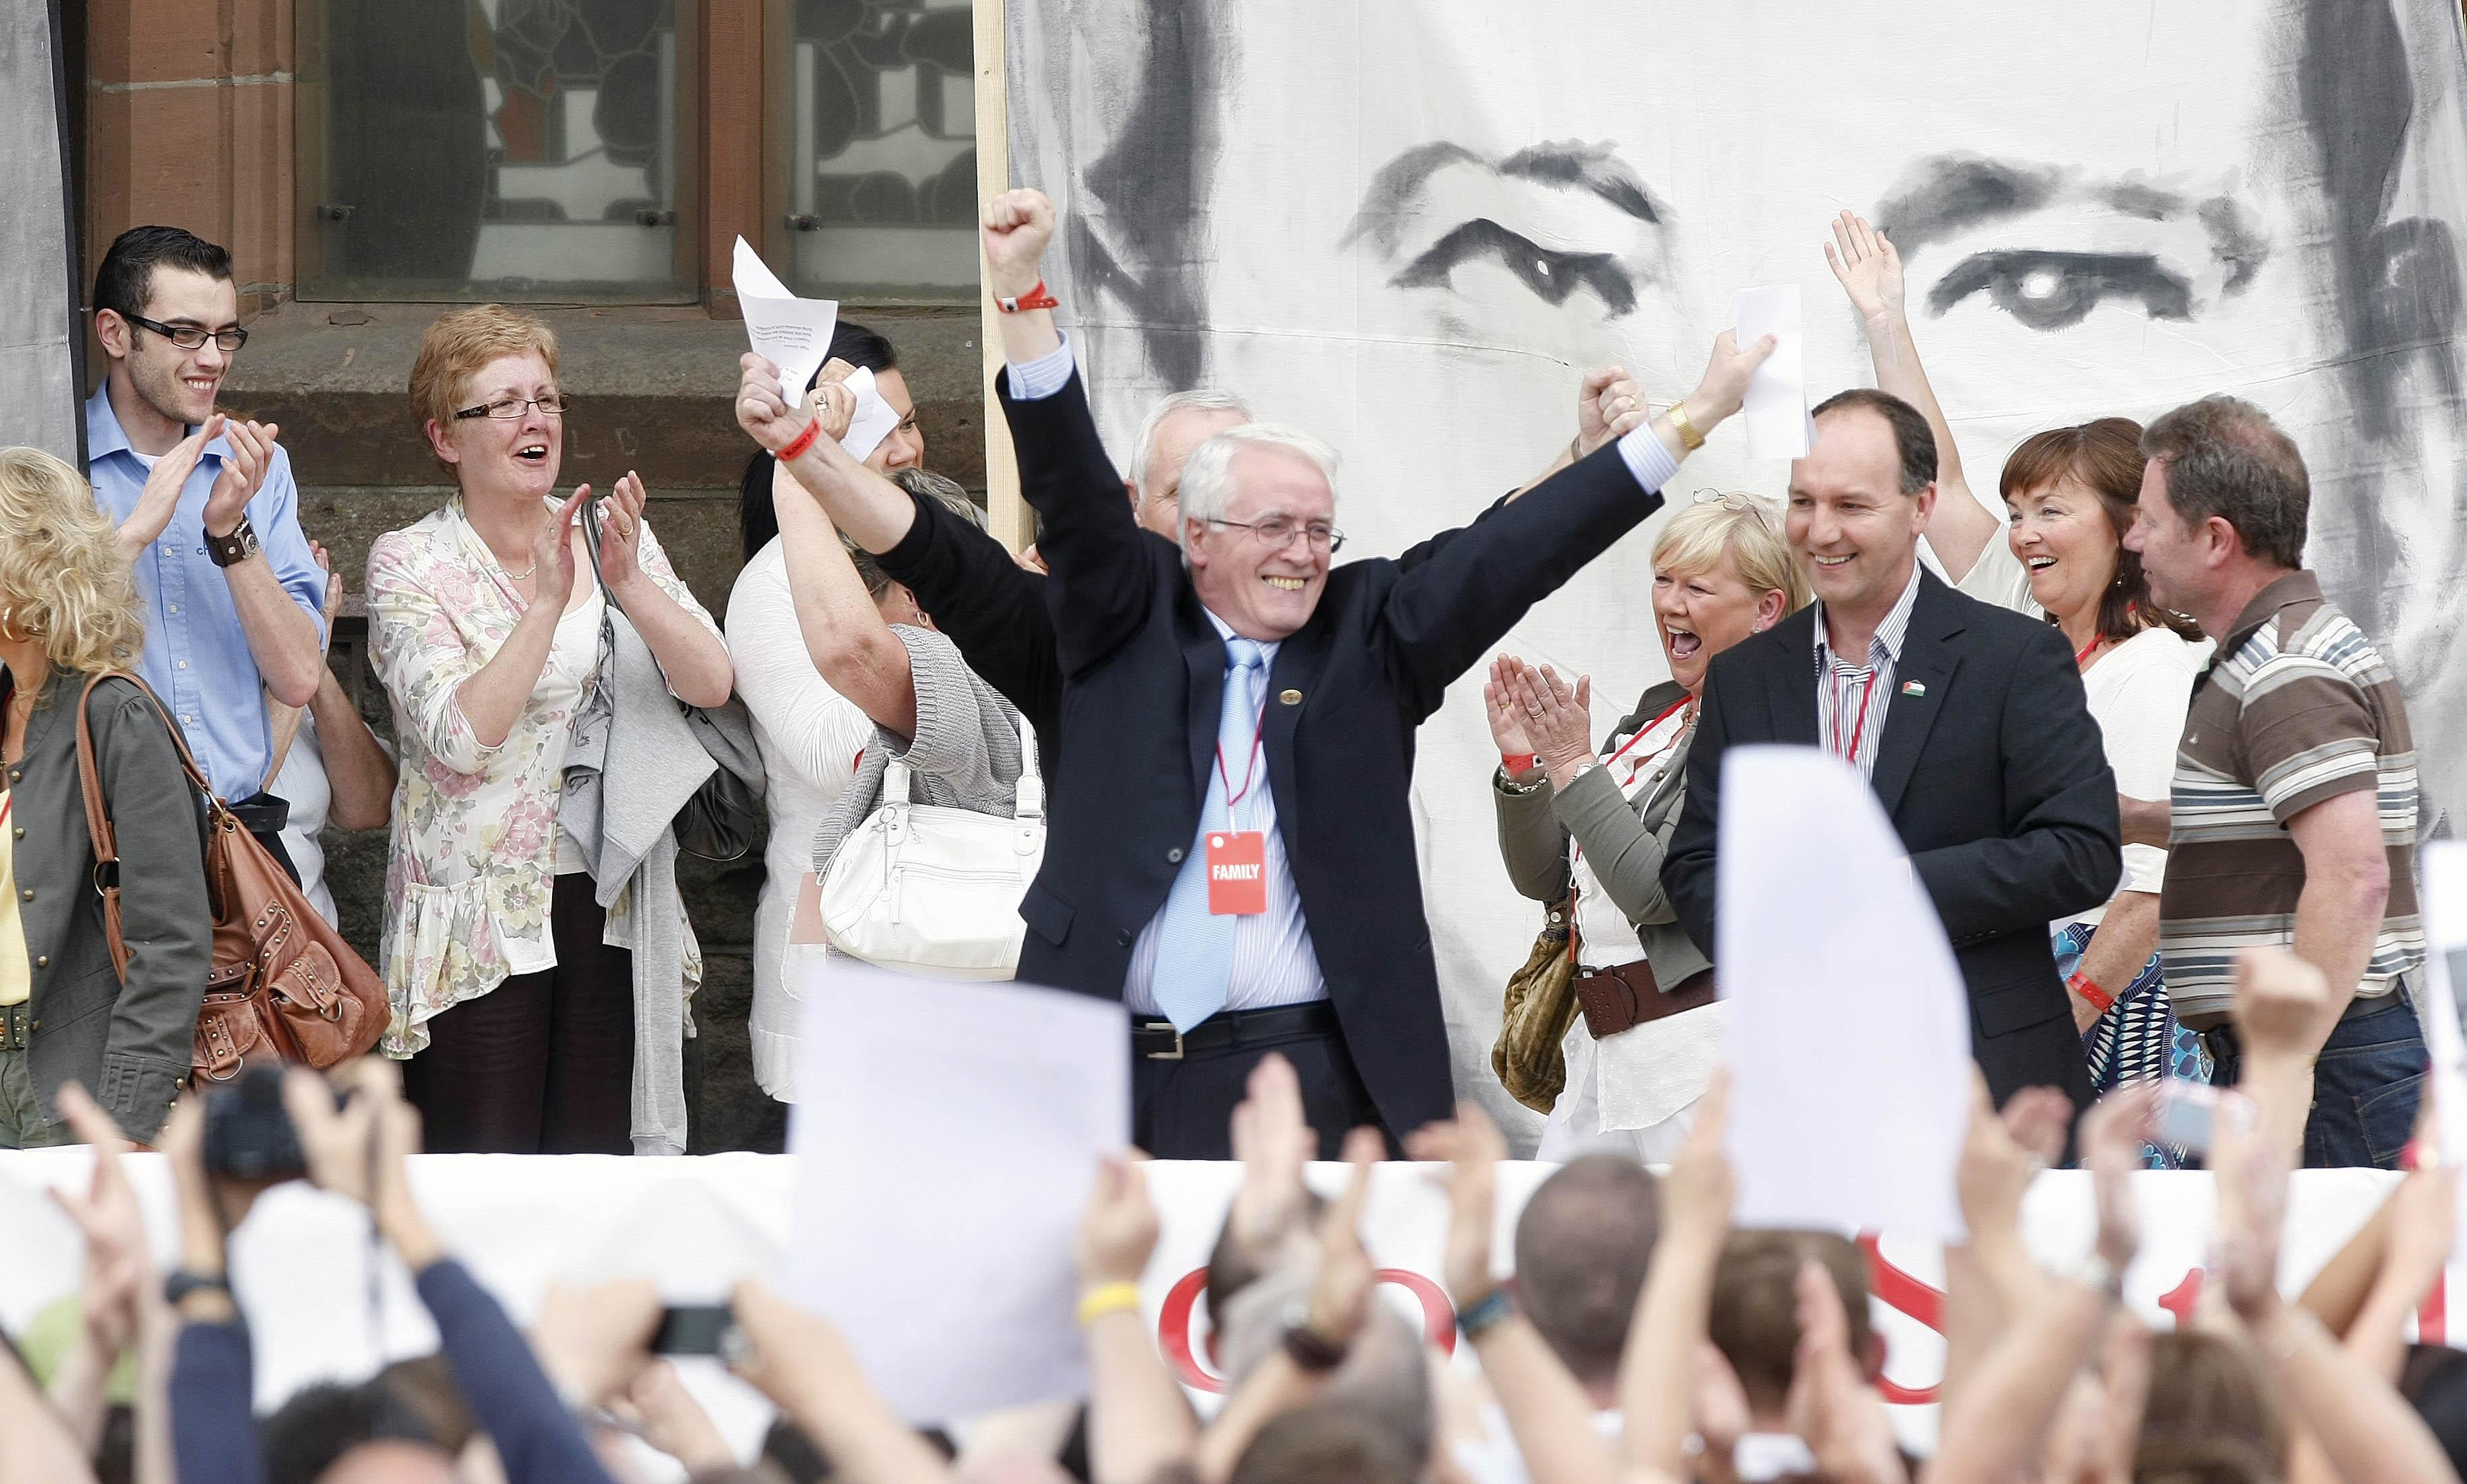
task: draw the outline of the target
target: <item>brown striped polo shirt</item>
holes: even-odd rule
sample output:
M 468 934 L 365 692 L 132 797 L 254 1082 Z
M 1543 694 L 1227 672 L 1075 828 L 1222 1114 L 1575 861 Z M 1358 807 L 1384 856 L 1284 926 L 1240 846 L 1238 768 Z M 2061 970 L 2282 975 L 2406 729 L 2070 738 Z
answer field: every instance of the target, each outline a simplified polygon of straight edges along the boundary
M 2323 598 L 2315 573 L 2298 570 L 2269 585 L 2241 614 L 2193 693 L 2172 785 L 2172 833 L 2161 904 L 2164 981 L 2178 1015 L 2198 1028 L 2219 1023 L 2230 1008 L 2235 955 L 2248 945 L 2290 945 L 2306 865 L 2285 824 L 2304 809 L 2343 793 L 2374 789 L 2388 863 L 2389 888 L 2385 915 L 2357 996 L 2387 996 L 2422 962 L 2425 950 L 2414 885 L 2419 785 L 2403 696 L 2391 672 L 2360 629 Z

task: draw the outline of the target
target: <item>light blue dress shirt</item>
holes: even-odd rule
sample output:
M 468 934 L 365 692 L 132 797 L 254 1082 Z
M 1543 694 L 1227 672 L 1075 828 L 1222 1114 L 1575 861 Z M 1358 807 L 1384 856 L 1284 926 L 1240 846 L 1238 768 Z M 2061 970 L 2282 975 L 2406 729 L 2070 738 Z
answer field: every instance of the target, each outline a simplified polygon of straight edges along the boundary
M 209 442 L 161 535 L 135 560 L 133 573 L 146 614 L 147 639 L 137 670 L 181 726 L 190 749 L 218 796 L 237 801 L 260 793 L 272 753 L 261 677 L 242 630 L 224 573 L 208 556 L 202 508 L 230 451 L 226 438 Z M 323 576 L 298 522 L 298 496 L 286 451 L 277 445 L 270 469 L 245 511 L 278 581 L 322 629 Z M 150 469 L 135 453 L 110 404 L 106 381 L 85 405 L 90 479 L 100 506 L 116 523 L 125 520 L 138 505 Z

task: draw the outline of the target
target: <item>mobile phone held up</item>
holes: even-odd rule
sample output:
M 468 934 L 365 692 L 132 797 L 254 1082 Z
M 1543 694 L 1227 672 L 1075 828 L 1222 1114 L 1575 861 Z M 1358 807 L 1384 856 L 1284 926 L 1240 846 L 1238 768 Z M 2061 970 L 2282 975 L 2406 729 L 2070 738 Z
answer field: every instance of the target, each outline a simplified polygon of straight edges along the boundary
M 2207 1159 L 2211 1152 L 2224 1118 L 2237 1134 L 2249 1134 L 2256 1127 L 2257 1109 L 2248 1096 L 2231 1089 L 2218 1089 L 2184 1078 L 2166 1078 L 2160 1084 L 2153 1139 L 2158 1144 L 2176 1147 Z
M 728 1305 L 670 1306 L 665 1309 L 651 1347 L 654 1354 L 668 1356 L 713 1356 L 726 1360 L 743 1343 Z

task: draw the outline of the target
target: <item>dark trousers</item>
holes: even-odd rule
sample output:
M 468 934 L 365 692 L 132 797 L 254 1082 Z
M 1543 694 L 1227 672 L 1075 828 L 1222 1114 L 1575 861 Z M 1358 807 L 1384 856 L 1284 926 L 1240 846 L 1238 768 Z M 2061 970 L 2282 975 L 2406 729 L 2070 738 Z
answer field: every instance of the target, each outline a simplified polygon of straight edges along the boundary
M 550 971 L 510 977 L 487 995 L 449 1008 L 426 1023 L 432 1044 L 403 1067 L 405 1091 L 423 1116 L 425 1149 L 438 1153 L 629 1153 L 634 1031 L 631 955 L 600 943 L 605 920 L 588 873 L 555 878 L 551 929 L 558 965 Z
M 1303 1032 L 1187 1053 L 1180 1061 L 1133 1056 L 1134 1144 L 1159 1158 L 1225 1160 L 1232 1158 L 1231 1120 L 1234 1108 L 1244 1099 L 1250 1072 L 1269 1051 L 1282 1055 L 1296 1069 L 1306 1117 L 1319 1135 L 1321 1159 L 1337 1159 L 1346 1134 L 1355 1126 L 1380 1126 L 1394 1155 L 1398 1150 L 1395 1135 L 1386 1130 L 1338 1031 Z
M 2304 1133 L 2304 1165 L 2309 1168 L 2376 1167 L 2394 1170 L 2415 1126 L 2430 1058 L 2416 1015 L 2402 990 L 2375 1001 L 2359 1001 L 2334 1027 L 2316 1061 L 2312 1102 Z M 2241 1079 L 2241 1048 L 2233 1025 L 2222 1025 L 2202 1033 L 2214 1060 L 2212 1086 L 2234 1086 Z

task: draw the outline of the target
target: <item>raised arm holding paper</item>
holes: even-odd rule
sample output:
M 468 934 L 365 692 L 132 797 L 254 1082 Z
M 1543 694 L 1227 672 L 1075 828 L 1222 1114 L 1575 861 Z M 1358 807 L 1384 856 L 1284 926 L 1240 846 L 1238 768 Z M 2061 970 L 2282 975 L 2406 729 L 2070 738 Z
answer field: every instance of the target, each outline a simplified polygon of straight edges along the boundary
M 1192 456 L 1182 482 L 1183 551 L 1140 529 L 1121 501 L 1068 350 L 1035 290 L 1054 211 L 1041 193 L 1014 191 L 987 205 L 985 235 L 994 294 L 1018 305 L 1003 319 L 1009 366 L 999 384 L 1030 502 L 1040 511 L 1066 713 L 1108 728 L 1105 748 L 1065 747 L 1044 868 L 1021 906 L 1029 927 L 1020 978 L 1123 1001 L 1133 1020 L 1135 1141 L 1161 1156 L 1224 1158 L 1228 1121 L 1251 1065 L 1273 1046 L 1297 1066 L 1305 1107 L 1327 1153 L 1349 1125 L 1374 1122 L 1396 1134 L 1446 1114 L 1452 1105 L 1447 1052 L 1407 796 L 1415 728 L 1524 612 L 1654 510 L 1675 464 L 1737 406 L 1749 376 L 1770 349 L 1717 344 L 1704 384 L 1682 405 L 1429 550 L 1416 567 L 1375 559 L 1337 566 L 1333 455 L 1306 434 L 1256 425 L 1216 436 Z

